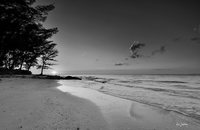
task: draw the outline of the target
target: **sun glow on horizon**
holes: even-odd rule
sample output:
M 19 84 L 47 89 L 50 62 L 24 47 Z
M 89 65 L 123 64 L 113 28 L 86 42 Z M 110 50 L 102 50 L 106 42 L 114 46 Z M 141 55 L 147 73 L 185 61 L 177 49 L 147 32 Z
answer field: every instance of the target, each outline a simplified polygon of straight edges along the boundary
M 57 74 L 57 71 L 54 70 L 50 73 L 54 75 Z

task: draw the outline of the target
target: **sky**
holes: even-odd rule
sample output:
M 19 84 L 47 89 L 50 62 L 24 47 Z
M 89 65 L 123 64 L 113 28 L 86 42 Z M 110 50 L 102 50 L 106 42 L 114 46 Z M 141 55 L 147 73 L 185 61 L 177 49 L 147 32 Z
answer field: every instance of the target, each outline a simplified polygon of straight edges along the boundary
M 54 70 L 60 74 L 67 73 L 101 73 L 112 74 L 116 73 L 121 74 L 140 73 L 144 74 L 159 73 L 200 73 L 200 8 L 197 0 L 190 0 L 186 1 L 176 0 L 171 1 L 165 0 L 133 0 L 129 1 L 121 0 L 58 0 L 38 0 L 38 4 L 47 4 L 54 3 L 56 8 L 50 12 L 44 25 L 49 28 L 52 27 L 58 27 L 59 32 L 50 39 L 57 43 L 59 54 L 57 58 L 57 65 L 53 66 L 51 70 L 47 70 L 46 73 L 50 73 Z M 138 41 L 146 45 L 140 51 L 141 57 L 137 58 L 131 58 L 130 47 L 134 41 Z

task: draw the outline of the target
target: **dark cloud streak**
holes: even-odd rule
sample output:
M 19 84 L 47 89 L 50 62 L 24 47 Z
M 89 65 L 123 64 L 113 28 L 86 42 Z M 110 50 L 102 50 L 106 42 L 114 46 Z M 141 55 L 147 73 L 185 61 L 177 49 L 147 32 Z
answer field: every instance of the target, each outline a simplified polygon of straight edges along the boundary
M 200 37 L 192 37 L 191 40 L 194 41 L 200 41 Z
M 128 63 L 115 63 L 115 66 L 121 66 L 128 65 Z

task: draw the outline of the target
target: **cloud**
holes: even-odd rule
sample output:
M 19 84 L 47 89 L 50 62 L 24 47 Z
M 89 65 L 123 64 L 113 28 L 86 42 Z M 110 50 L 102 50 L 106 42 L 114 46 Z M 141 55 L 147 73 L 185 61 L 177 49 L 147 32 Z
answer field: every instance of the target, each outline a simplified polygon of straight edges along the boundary
M 139 51 L 143 46 L 144 48 L 145 44 L 141 42 L 138 41 L 134 41 L 130 47 L 129 49 L 131 53 L 131 58 L 137 58 L 141 57 L 141 54 L 140 56 Z
M 160 48 L 153 51 L 152 52 L 152 56 L 158 54 L 164 54 L 162 53 L 166 52 L 166 47 L 165 46 L 161 46 Z
M 200 37 L 192 37 L 191 40 L 194 41 L 200 41 Z
M 128 63 L 115 63 L 115 66 L 119 66 L 128 65 Z
M 198 44 L 200 44 L 200 37 L 196 36 L 198 37 L 192 37 L 190 40 L 197 43 Z

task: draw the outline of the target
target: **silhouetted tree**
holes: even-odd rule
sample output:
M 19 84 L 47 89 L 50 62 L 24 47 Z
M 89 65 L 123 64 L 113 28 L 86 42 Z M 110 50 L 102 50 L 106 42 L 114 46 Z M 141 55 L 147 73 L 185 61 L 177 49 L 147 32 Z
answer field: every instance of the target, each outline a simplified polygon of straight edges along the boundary
M 24 64 L 25 69 L 29 71 L 31 67 L 36 66 L 38 64 L 38 60 L 37 60 L 36 56 L 32 55 L 34 56 L 27 57 L 29 58 L 25 61 L 25 66 Z
M 43 53 L 41 56 L 41 64 L 38 65 L 38 69 L 41 69 L 41 75 L 43 75 L 44 68 L 45 69 L 49 69 L 50 67 L 51 66 L 56 64 L 52 63 L 53 62 L 57 61 L 54 59 L 58 54 L 58 52 L 55 48 L 56 44 L 54 43 L 49 43 L 51 44 L 47 44 L 43 47 L 42 51 Z
M 44 5 L 32 6 L 36 0 L 1 0 L 0 3 L 0 67 L 8 68 L 9 69 L 13 69 L 17 68 L 22 69 L 23 67 L 29 70 L 33 66 L 37 65 L 37 58 L 43 54 L 40 48 L 44 48 L 48 44 L 47 39 L 49 38 L 58 31 L 57 28 L 46 29 L 42 24 L 46 19 L 49 11 L 54 10 L 54 5 L 50 4 L 51 5 Z
M 30 7 L 30 4 L 34 1 L 28 0 L 17 0 L 19 1 L 11 0 L 1 0 L 0 3 L 0 28 L 1 26 L 0 35 L 0 55 L 0 59 L 7 53 L 10 51 L 14 51 L 17 49 L 21 42 L 18 40 L 20 40 L 20 36 L 23 31 L 23 26 L 26 26 L 27 23 L 32 22 L 35 20 L 30 16 L 34 16 L 31 13 L 33 8 Z

